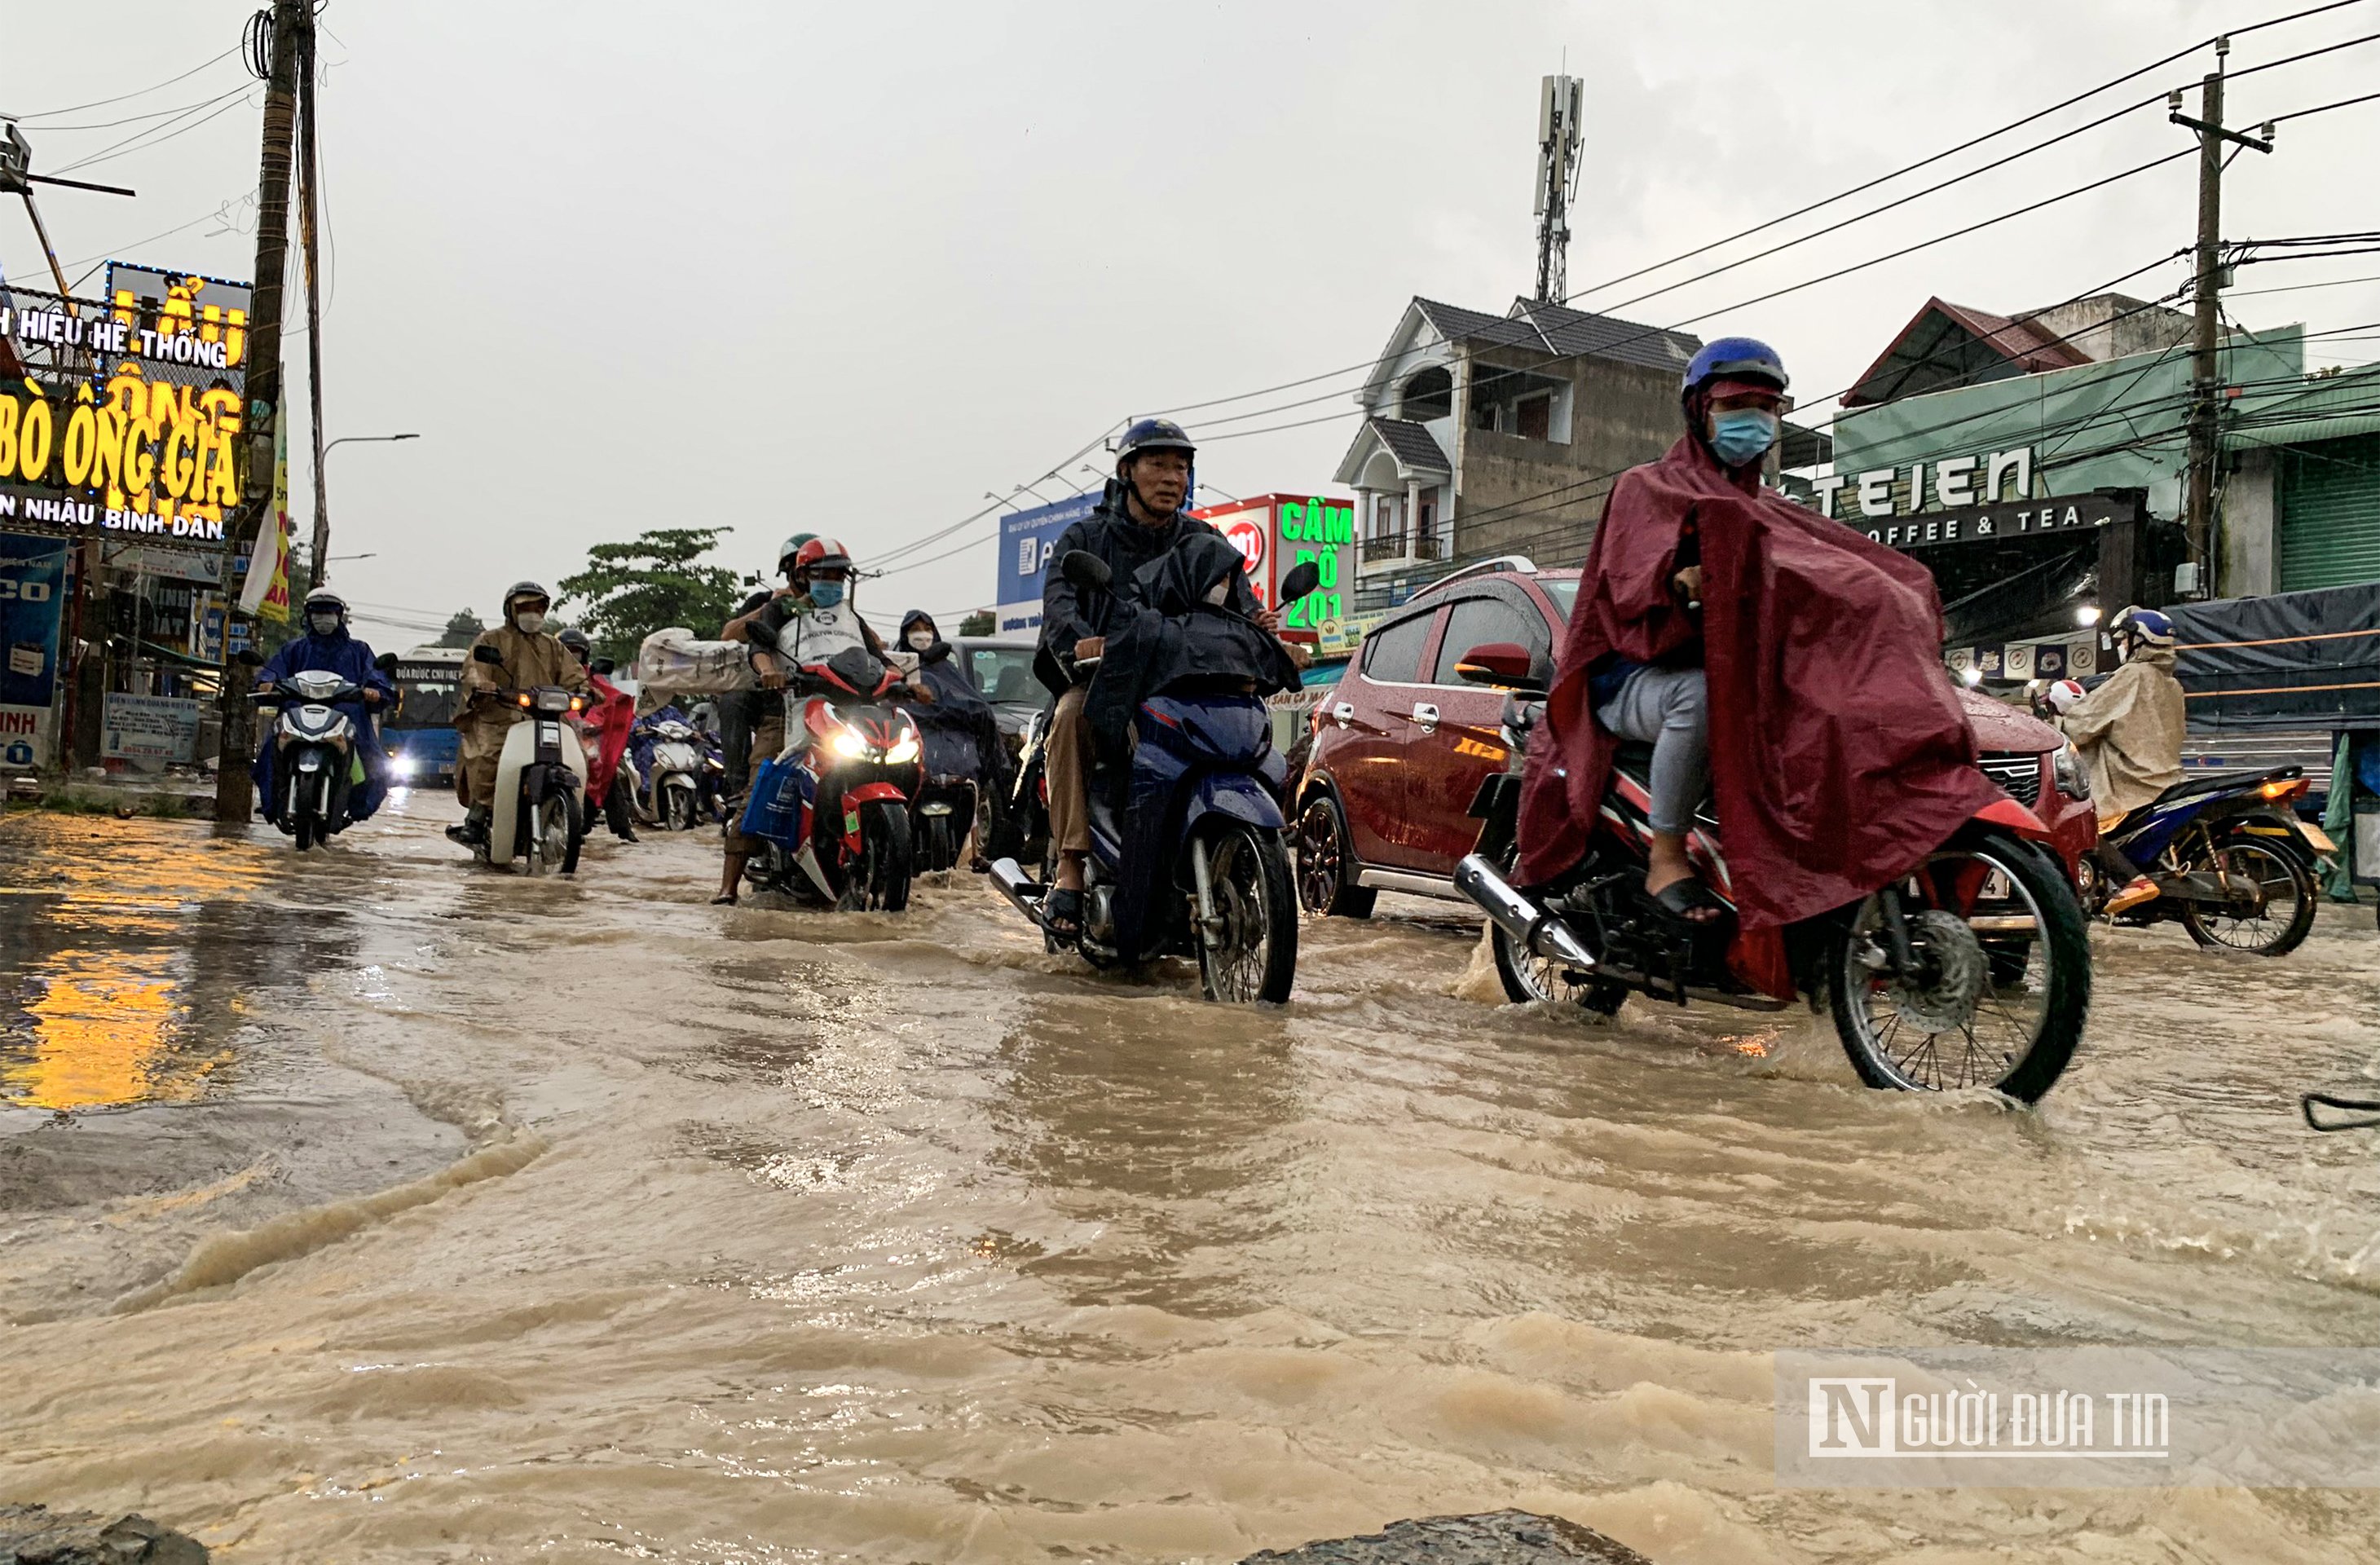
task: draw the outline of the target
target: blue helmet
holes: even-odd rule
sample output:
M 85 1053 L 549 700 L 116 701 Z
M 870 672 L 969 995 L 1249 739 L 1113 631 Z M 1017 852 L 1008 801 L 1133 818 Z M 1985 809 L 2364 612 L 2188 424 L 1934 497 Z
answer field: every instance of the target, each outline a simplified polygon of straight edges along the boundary
M 1791 383 L 1780 356 L 1773 348 L 1755 338 L 1732 335 L 1709 342 L 1694 356 L 1685 370 L 1682 390 L 1687 396 L 1715 379 L 1751 379 L 1770 382 L 1780 394 L 1788 389 Z
M 1156 450 L 1177 450 L 1183 452 L 1186 458 L 1195 459 L 1196 446 L 1183 428 L 1173 421 L 1159 418 L 1146 418 L 1134 422 L 1125 431 L 1115 450 L 1119 468 L 1145 452 Z
M 2171 620 L 2167 614 L 2153 609 L 2135 605 L 2126 608 L 2117 615 L 2109 629 L 2119 637 L 2136 639 L 2155 647 L 2173 647 L 2176 639 Z

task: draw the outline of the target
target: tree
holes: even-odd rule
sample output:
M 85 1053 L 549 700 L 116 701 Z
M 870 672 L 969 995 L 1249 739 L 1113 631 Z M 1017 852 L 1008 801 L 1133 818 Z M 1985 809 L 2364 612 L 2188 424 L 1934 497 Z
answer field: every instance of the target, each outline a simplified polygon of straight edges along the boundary
M 964 637 L 981 637 L 994 634 L 996 627 L 996 617 L 991 610 L 978 610 L 968 613 L 962 619 L 958 627 L 957 634 Z
M 647 635 L 672 625 L 689 626 L 699 636 L 711 637 L 735 613 L 740 600 L 736 572 L 727 567 L 696 564 L 729 528 L 655 528 L 630 541 L 591 546 L 587 569 L 559 582 L 562 601 L 576 601 L 587 606 L 578 618 L 598 653 L 625 663 L 633 660 Z
M 479 616 L 471 609 L 464 608 L 451 616 L 443 634 L 435 644 L 442 648 L 462 649 L 469 647 L 485 627 Z

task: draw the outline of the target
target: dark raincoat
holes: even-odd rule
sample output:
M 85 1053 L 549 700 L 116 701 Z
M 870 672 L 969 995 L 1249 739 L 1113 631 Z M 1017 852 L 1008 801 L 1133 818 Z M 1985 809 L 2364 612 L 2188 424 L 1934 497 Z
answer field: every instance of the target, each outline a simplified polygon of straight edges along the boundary
M 1181 512 L 1157 528 L 1144 527 L 1131 517 L 1122 482 L 1109 479 L 1099 506 L 1088 516 L 1067 527 L 1054 545 L 1045 575 L 1040 643 L 1034 673 L 1053 694 L 1063 695 L 1071 685 L 1072 650 L 1078 641 L 1099 636 L 1099 611 L 1065 578 L 1060 564 L 1068 553 L 1078 549 L 1096 555 L 1111 568 L 1118 592 L 1143 568 L 1195 538 L 1221 538 L 1211 524 Z
M 257 673 L 259 685 L 275 684 L 293 673 L 317 671 L 334 673 L 360 688 L 379 691 L 383 711 L 396 694 L 394 682 L 375 666 L 372 649 L 342 627 L 328 637 L 310 633 L 285 643 Z M 381 743 L 371 710 L 360 700 L 338 704 L 355 727 L 357 747 L 365 774 L 363 782 L 349 791 L 350 818 L 360 821 L 377 811 L 387 794 L 387 757 Z M 251 771 L 263 807 L 269 813 L 276 799 L 275 748 L 269 724 Z M 260 709 L 269 713 L 278 710 L 269 706 Z
M 1791 994 L 1776 929 L 1855 901 L 1911 869 L 1982 807 L 2004 796 L 1975 767 L 1975 745 L 1938 652 L 1945 631 L 1932 576 L 1916 560 L 1758 487 L 1756 471 L 1733 477 L 1690 434 L 1658 461 L 1629 470 L 1616 485 L 1591 548 L 1547 707 L 1542 741 L 1530 745 L 1520 817 L 1522 881 L 1543 884 L 1581 859 L 1605 789 L 1616 741 L 1590 714 L 1589 673 L 1609 654 L 1647 664 L 1691 660 L 1697 637 L 1706 678 L 1714 799 L 1745 944 L 1738 948 L 1737 972 L 1772 993 Z M 1680 539 L 1692 530 L 1704 573 L 1702 613 L 1690 614 L 1670 590 Z
M 938 638 L 936 644 L 945 654 L 928 661 L 929 653 L 920 655 L 915 678 L 932 695 L 930 702 L 907 696 L 897 702 L 917 723 L 923 745 L 926 774 L 929 781 L 971 780 L 987 786 L 1000 775 L 1002 752 L 994 711 L 987 698 L 974 686 L 951 649 Z M 930 615 L 912 610 L 902 620 L 898 640 L 902 650 L 908 650 L 908 633 L 920 622 L 931 625 Z

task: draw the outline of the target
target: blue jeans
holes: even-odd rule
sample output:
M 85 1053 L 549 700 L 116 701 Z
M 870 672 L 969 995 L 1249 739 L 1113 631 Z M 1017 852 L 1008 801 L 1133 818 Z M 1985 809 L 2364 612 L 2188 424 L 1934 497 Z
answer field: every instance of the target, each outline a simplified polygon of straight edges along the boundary
M 1649 782 L 1651 828 L 1658 833 L 1685 835 L 1709 787 L 1708 733 L 1705 672 L 1700 668 L 1667 669 L 1647 666 L 1633 671 L 1616 694 L 1594 714 L 1610 734 L 1654 746 Z

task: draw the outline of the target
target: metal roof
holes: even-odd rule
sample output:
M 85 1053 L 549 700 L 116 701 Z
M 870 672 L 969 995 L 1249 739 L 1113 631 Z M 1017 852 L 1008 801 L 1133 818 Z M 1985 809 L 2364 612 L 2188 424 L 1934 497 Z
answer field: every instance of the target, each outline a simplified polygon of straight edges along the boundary
M 1534 300 L 1516 299 L 1510 313 L 1500 317 L 1418 297 L 1412 303 L 1445 339 L 1479 346 L 1517 347 L 1542 352 L 1552 358 L 1597 357 L 1661 370 L 1682 370 L 1703 345 L 1695 335 Z
M 1376 417 L 1366 420 L 1366 426 L 1392 454 L 1402 467 L 1451 474 L 1451 465 L 1430 431 L 1420 422 Z

